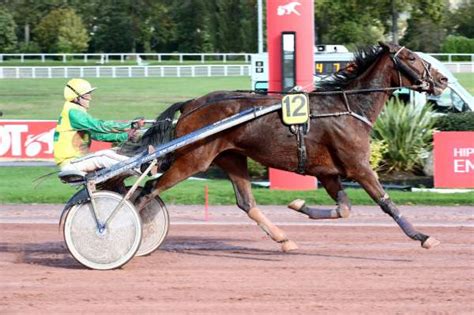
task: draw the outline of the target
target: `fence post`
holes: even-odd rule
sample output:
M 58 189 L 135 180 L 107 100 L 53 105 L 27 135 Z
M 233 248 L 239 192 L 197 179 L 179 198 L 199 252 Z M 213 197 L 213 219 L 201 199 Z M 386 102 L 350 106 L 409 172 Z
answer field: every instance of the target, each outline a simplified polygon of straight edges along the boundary
M 63 59 L 63 63 L 66 63 L 67 61 L 66 59 L 66 55 L 64 54 L 62 55 Z
M 22 54 L 20 55 L 21 63 L 25 62 L 24 61 L 24 54 Z
M 182 63 L 183 63 L 183 56 L 181 53 L 179 56 L 179 62 Z
M 50 67 L 47 68 L 48 72 L 47 70 L 48 74 L 48 78 L 52 78 L 52 68 Z

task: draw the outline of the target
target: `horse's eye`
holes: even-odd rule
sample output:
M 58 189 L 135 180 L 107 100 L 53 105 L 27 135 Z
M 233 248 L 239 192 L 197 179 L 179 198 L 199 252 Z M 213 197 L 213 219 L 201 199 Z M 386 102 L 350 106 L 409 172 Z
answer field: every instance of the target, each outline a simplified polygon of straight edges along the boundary
M 410 56 L 408 59 L 411 61 L 415 61 L 416 59 L 414 56 Z

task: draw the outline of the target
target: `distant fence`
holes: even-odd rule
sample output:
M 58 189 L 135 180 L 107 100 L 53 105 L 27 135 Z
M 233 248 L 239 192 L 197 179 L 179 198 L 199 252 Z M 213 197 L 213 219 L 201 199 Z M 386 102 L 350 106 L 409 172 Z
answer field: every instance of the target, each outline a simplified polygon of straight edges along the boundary
M 74 66 L 70 67 L 0 67 L 0 79 L 27 78 L 56 78 L 87 77 L 123 78 L 156 77 L 203 77 L 226 76 L 250 76 L 250 65 L 191 65 L 189 66 L 114 66 L 78 67 Z
M 204 62 L 221 61 L 225 63 L 229 62 L 242 61 L 249 63 L 252 54 L 248 53 L 64 53 L 60 54 L 52 53 L 13 53 L 11 54 L 0 54 L 0 63 L 10 60 L 18 60 L 22 63 L 29 61 L 38 61 L 42 62 L 51 61 L 61 61 L 66 63 L 72 60 L 76 61 L 81 60 L 86 63 L 93 61 L 102 64 L 106 64 L 112 61 L 119 61 L 124 64 L 125 61 L 146 59 L 146 61 L 156 61 L 161 62 L 169 60 L 179 61 L 181 63 L 188 61 L 206 63 Z M 474 54 L 464 53 L 427 53 L 443 62 L 453 63 L 451 62 L 470 62 L 474 63 Z
M 148 61 L 152 61 L 155 60 L 159 62 L 170 60 L 176 60 L 182 63 L 186 61 L 197 61 L 202 63 L 219 60 L 225 63 L 240 60 L 249 63 L 251 54 L 247 53 L 138 53 L 87 53 L 83 54 L 79 53 L 69 53 L 59 54 L 47 53 L 43 54 L 25 53 L 14 53 L 10 54 L 0 54 L 0 63 L 9 60 L 18 60 L 22 63 L 29 61 L 39 61 L 43 62 L 60 60 L 65 63 L 71 60 L 81 59 L 85 63 L 89 62 L 92 60 L 102 64 L 108 64 L 111 60 L 115 61 L 119 61 L 123 63 L 128 60 L 139 60 L 144 58 Z
M 474 72 L 474 62 L 470 63 L 466 62 L 452 62 L 448 63 L 444 62 L 443 63 L 451 72 L 456 73 L 465 73 Z

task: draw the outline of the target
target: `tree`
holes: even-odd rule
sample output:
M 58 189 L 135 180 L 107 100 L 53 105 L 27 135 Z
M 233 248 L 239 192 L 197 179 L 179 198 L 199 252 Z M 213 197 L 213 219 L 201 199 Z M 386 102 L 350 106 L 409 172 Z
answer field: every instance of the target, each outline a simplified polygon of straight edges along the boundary
M 12 1 L 6 0 L 0 0 L 0 3 L 11 11 L 17 25 L 17 31 L 16 29 L 17 36 L 24 46 L 28 46 L 32 37 L 31 32 L 32 26 L 37 25 L 41 20 L 45 16 L 52 10 L 58 8 L 65 7 L 68 1 L 66 0 L 16 0 Z M 81 0 L 74 0 L 77 1 Z
M 474 1 L 470 0 L 462 1 L 454 12 L 452 12 L 447 20 L 448 27 L 451 29 L 454 35 L 458 35 L 473 39 L 474 39 Z
M 425 17 L 418 17 L 416 18 L 411 18 L 408 22 L 408 27 L 405 36 L 401 39 L 401 44 L 413 50 L 428 52 L 439 52 L 443 41 L 446 36 L 446 32 L 444 28 L 437 24 L 429 18 Z
M 93 44 L 96 51 L 111 53 L 118 52 L 132 52 L 134 48 L 134 36 L 131 17 L 128 12 L 128 0 L 119 0 L 115 1 L 104 1 L 97 15 L 97 20 L 95 26 L 94 24 Z
M 214 50 L 211 42 L 211 35 L 209 29 L 209 11 L 207 6 L 207 2 L 200 0 L 185 0 L 183 1 L 174 1 L 171 8 L 174 21 L 179 25 L 176 29 L 175 46 L 175 50 L 183 52 L 209 52 Z
M 160 52 L 170 52 L 175 50 L 175 44 L 177 36 L 177 27 L 178 23 L 173 18 L 171 14 L 171 9 L 169 5 L 162 4 L 155 7 L 154 14 L 150 18 L 150 49 Z
M 411 12 L 411 16 L 408 20 L 408 26 L 405 34 L 400 43 L 414 50 L 429 52 L 436 52 L 440 51 L 441 45 L 447 33 L 443 22 L 443 14 L 446 10 L 446 3 L 442 0 L 420 0 L 414 2 Z
M 53 53 L 62 52 L 60 53 L 82 52 L 87 50 L 89 37 L 81 18 L 77 15 L 73 9 L 65 8 L 62 8 L 53 10 L 45 16 L 34 30 L 34 33 L 38 43 L 43 51 Z
M 17 43 L 17 39 L 15 31 L 16 29 L 16 25 L 12 15 L 5 9 L 0 8 L 0 52 L 12 52 L 15 48 Z
M 373 44 L 383 39 L 384 27 L 379 18 L 380 12 L 379 7 L 371 2 L 359 0 L 318 0 L 316 3 L 315 18 L 317 26 L 317 41 L 321 44 L 340 44 L 354 46 Z

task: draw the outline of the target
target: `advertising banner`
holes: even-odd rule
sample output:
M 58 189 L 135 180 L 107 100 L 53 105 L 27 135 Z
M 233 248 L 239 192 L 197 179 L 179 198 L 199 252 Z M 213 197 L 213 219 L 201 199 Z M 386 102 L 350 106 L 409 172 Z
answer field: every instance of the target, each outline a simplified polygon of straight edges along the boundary
M 434 186 L 438 188 L 474 188 L 474 132 L 438 132 L 434 134 Z
M 53 142 L 54 130 L 57 122 L 53 120 L 0 120 L 0 161 L 54 161 L 53 152 Z M 93 141 L 91 149 L 94 151 L 110 148 L 111 144 L 109 143 Z

